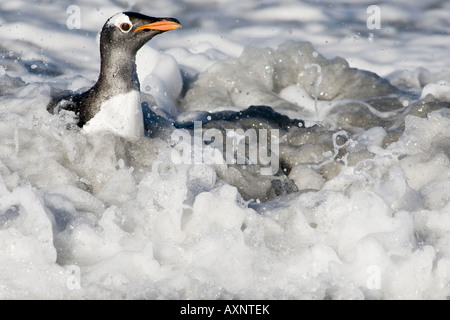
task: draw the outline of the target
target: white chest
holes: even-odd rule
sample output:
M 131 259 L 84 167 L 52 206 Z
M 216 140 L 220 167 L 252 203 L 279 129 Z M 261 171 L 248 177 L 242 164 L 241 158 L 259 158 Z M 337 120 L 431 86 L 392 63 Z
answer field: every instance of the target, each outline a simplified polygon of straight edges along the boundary
M 140 95 L 139 91 L 134 91 L 116 96 L 108 100 L 102 104 L 99 112 L 82 127 L 88 133 L 95 133 L 108 131 L 125 138 L 129 140 L 136 140 L 144 135 L 143 115 L 141 105 Z

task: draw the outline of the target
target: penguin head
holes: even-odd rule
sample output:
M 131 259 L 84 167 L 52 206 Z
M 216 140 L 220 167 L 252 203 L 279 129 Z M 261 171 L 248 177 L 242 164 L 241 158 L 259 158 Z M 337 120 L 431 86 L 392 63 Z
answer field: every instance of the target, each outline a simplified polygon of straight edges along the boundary
M 101 46 L 103 47 L 116 48 L 124 52 L 128 52 L 135 54 L 141 47 L 155 36 L 164 32 L 177 29 L 181 27 L 180 23 L 177 19 L 171 18 L 158 18 L 146 16 L 135 12 L 121 12 L 109 18 L 103 27 L 101 34 Z

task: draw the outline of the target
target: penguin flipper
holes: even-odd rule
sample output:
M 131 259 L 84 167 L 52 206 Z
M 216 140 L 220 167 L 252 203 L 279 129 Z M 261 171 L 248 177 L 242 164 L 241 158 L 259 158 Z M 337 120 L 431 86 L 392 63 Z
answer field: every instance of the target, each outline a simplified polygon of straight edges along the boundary
M 287 116 L 275 111 L 272 107 L 263 105 L 252 105 L 246 109 L 239 111 L 235 111 L 205 112 L 198 112 L 195 117 L 195 120 L 184 122 L 174 122 L 174 127 L 181 129 L 194 129 L 194 121 L 201 121 L 203 125 L 221 121 L 236 123 L 240 123 L 253 120 L 256 122 L 261 121 L 271 125 L 272 127 L 286 130 L 292 127 L 305 127 L 305 121 L 298 119 L 292 119 Z

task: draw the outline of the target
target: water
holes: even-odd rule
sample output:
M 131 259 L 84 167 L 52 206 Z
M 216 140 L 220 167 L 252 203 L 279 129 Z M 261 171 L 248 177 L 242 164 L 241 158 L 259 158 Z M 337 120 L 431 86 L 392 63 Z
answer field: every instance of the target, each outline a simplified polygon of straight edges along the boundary
M 449 296 L 450 160 L 449 58 L 446 41 L 450 28 L 447 1 L 412 1 L 381 2 L 379 20 L 370 1 L 217 1 L 208 5 L 194 0 L 153 2 L 150 9 L 146 1 L 91 1 L 29 2 L 18 0 L 0 4 L 0 124 L 0 298 L 65 299 L 83 298 L 118 299 L 445 299 Z M 173 16 L 180 20 L 184 28 L 158 36 L 140 51 L 137 60 L 141 86 L 149 110 L 181 121 L 206 120 L 203 129 L 279 129 L 280 175 L 258 175 L 258 166 L 239 166 L 174 163 L 170 132 L 155 130 L 155 138 L 129 142 L 111 134 L 85 135 L 76 128 L 73 113 L 49 114 L 45 108 L 52 96 L 62 91 L 89 88 L 97 78 L 99 66 L 98 33 L 107 18 L 126 9 L 156 16 Z M 251 105 L 268 105 L 276 111 L 266 123 L 257 118 L 218 122 L 213 113 L 244 110 Z M 280 122 L 283 116 L 305 120 L 305 126 L 281 127 Z

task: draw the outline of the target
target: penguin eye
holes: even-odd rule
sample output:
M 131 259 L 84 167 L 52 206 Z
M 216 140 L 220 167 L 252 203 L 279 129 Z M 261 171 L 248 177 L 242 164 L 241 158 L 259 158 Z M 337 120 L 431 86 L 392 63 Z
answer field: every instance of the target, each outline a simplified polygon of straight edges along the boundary
M 132 27 L 131 24 L 127 23 L 128 22 L 124 22 L 120 24 L 119 28 L 124 32 L 128 32 L 130 31 Z

